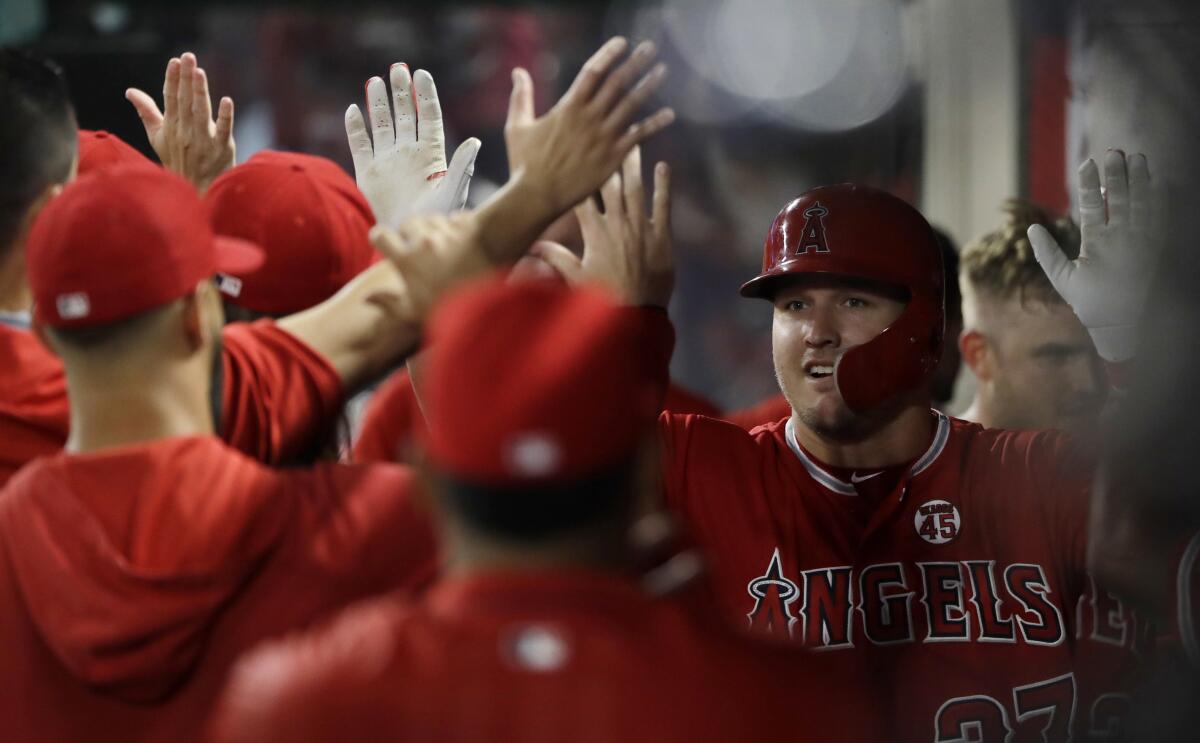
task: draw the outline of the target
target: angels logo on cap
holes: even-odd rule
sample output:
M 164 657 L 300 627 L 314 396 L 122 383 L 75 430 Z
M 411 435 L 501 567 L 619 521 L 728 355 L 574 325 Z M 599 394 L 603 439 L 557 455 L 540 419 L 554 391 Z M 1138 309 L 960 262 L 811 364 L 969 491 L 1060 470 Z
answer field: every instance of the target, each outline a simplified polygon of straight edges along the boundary
M 932 500 L 918 506 L 914 519 L 914 524 L 917 532 L 924 540 L 933 544 L 945 544 L 957 537 L 961 526 L 961 519 L 958 509 L 952 504 L 944 500 Z
M 796 255 L 807 254 L 810 249 L 818 253 L 830 253 L 827 243 L 823 218 L 829 214 L 829 210 L 818 201 L 814 205 L 805 210 L 802 214 L 807 218 L 803 227 L 801 241 L 797 244 Z

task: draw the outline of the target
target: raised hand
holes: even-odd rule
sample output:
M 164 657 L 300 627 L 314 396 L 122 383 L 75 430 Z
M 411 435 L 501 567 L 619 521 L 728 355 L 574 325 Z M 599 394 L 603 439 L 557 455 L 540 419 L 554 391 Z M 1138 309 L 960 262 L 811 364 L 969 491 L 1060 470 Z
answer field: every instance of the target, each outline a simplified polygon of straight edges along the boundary
M 172 58 L 167 64 L 163 92 L 163 108 L 161 112 L 151 95 L 135 88 L 126 89 L 125 97 L 134 107 L 145 129 L 149 141 L 164 167 L 185 177 L 202 193 L 221 172 L 235 164 L 236 153 L 233 136 L 234 104 L 230 97 L 220 99 L 216 120 L 214 122 L 207 77 L 193 53 L 187 52 L 178 58 Z
M 1138 154 L 1128 157 L 1120 150 L 1109 150 L 1104 159 L 1104 190 L 1096 163 L 1090 159 L 1079 168 L 1079 190 L 1081 247 L 1077 260 L 1069 260 L 1049 232 L 1040 225 L 1030 226 L 1028 235 L 1036 257 L 1056 290 L 1069 304 L 1089 332 L 1099 354 L 1108 361 L 1117 362 L 1129 359 L 1135 354 L 1137 323 L 1143 311 L 1157 257 L 1157 246 L 1151 235 L 1152 202 L 1149 172 L 1145 156 Z
M 673 288 L 673 262 L 670 231 L 670 173 L 666 163 L 657 163 L 654 173 L 654 190 L 650 215 L 646 214 L 640 150 L 636 146 L 625 159 L 621 171 L 612 175 L 601 189 L 603 214 L 590 195 L 574 209 L 585 241 L 582 259 L 558 243 L 538 242 L 530 252 L 548 264 L 571 283 L 596 282 L 606 287 L 627 305 L 667 307 Z
M 422 69 L 410 76 L 407 64 L 392 64 L 389 74 L 391 85 L 390 104 L 387 86 L 380 77 L 371 77 L 366 86 L 366 102 L 371 131 L 370 137 L 359 106 L 351 105 L 345 113 L 345 125 L 358 185 L 372 207 L 378 223 L 394 229 L 412 215 L 447 213 L 464 207 L 480 141 L 471 137 L 458 147 L 447 168 L 441 108 L 432 76 Z
M 513 71 L 513 89 L 504 132 L 511 171 L 510 178 L 523 180 L 528 190 L 549 213 L 560 214 L 600 186 L 618 167 L 634 146 L 671 124 L 675 112 L 665 107 L 638 121 L 639 109 L 663 83 L 667 69 L 661 62 L 643 74 L 657 53 L 652 42 L 642 42 L 621 64 L 617 64 L 629 46 L 625 39 L 617 37 L 604 44 L 585 64 L 569 89 L 550 111 L 538 118 L 534 115 L 532 82 L 527 72 L 519 67 Z

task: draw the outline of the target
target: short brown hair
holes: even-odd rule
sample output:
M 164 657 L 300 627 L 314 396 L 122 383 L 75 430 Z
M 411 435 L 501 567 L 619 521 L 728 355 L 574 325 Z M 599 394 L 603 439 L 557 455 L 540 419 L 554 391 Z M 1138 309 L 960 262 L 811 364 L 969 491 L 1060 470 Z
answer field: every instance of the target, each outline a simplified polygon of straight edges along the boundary
M 1028 298 L 1044 302 L 1062 302 L 1035 257 L 1026 233 L 1031 224 L 1042 224 L 1072 260 L 1079 255 L 1080 235 L 1077 226 L 1068 218 L 1052 220 L 1044 209 L 1032 203 L 1017 199 L 1008 199 L 1004 205 L 1005 222 L 1003 226 L 966 244 L 961 256 L 960 276 L 972 294 L 984 294 L 995 299 L 1006 300 L 1016 295 L 1022 303 Z

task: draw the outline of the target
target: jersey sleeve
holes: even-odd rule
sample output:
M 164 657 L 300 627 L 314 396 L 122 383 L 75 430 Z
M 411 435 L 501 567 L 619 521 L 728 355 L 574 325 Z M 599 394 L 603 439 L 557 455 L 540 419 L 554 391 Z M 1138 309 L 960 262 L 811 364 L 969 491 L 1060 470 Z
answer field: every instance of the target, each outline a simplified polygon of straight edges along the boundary
M 1096 460 L 1093 452 L 1071 437 L 1058 431 L 1002 432 L 992 445 L 1000 448 L 998 461 L 1002 469 L 994 474 L 1012 497 L 1003 507 L 1010 510 L 1019 509 L 1018 513 L 1038 514 L 1041 528 L 1047 529 L 1052 544 L 1056 545 L 1066 573 L 1082 577 L 1086 571 L 1087 532 L 1092 484 L 1096 469 Z
M 294 336 L 279 328 L 269 319 L 249 324 L 234 324 L 226 327 L 222 337 L 221 396 L 221 436 L 228 444 L 265 463 L 280 464 L 302 460 L 315 454 L 332 434 L 342 402 L 341 380 L 329 362 Z
M 402 368 L 385 381 L 372 396 L 367 406 L 362 425 L 353 447 L 353 461 L 361 463 L 372 462 L 393 462 L 400 461 L 405 450 L 410 443 L 414 426 L 422 414 L 407 370 Z
M 657 386 L 659 398 L 665 402 L 670 384 L 670 372 L 669 368 L 675 342 L 674 328 L 665 309 L 656 307 L 628 308 L 636 314 L 637 328 L 640 334 L 641 346 L 646 352 L 637 359 L 630 359 L 631 363 L 639 363 L 647 365 L 645 371 Z

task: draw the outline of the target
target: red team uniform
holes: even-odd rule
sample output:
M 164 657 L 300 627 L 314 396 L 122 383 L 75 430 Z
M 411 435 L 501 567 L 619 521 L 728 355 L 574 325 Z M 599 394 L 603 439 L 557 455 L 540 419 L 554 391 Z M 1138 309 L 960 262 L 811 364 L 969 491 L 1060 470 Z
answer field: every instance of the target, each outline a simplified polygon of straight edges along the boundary
M 1146 625 L 1084 606 L 1117 648 L 1116 660 L 1099 661 L 1094 677 L 1078 666 L 1081 645 L 1105 641 L 1076 635 L 1082 601 L 1090 590 L 1084 563 L 1090 469 L 1059 434 L 1000 432 L 931 413 L 938 416 L 937 432 L 926 454 L 909 466 L 852 483 L 850 473 L 839 477 L 803 451 L 788 434 L 789 420 L 746 432 L 733 425 L 700 417 L 664 415 L 661 421 L 667 499 L 707 557 L 715 596 L 727 614 L 760 631 L 789 638 L 805 646 L 866 662 L 878 699 L 886 701 L 896 740 L 1005 740 L 1009 732 L 1065 741 L 1067 731 L 1108 732 L 1129 704 L 1112 665 L 1137 662 L 1130 652 L 1144 650 Z
M 0 487 L 20 468 L 36 457 L 60 450 L 67 437 L 69 422 L 69 412 L 64 372 L 61 363 L 40 342 L 29 329 L 29 319 L 25 316 L 10 315 L 0 318 L 0 389 L 0 442 Z
M 7 671 L 0 680 L 0 713 L 5 741 L 196 741 L 235 659 L 260 641 L 306 625 L 351 602 L 389 590 L 419 588 L 431 580 L 436 568 L 435 539 L 410 496 L 416 486 L 410 471 L 382 464 L 365 467 L 325 464 L 313 470 L 278 471 L 268 469 L 210 437 L 186 437 L 80 455 L 61 454 L 32 463 L 9 483 L 0 504 L 0 643 Z

